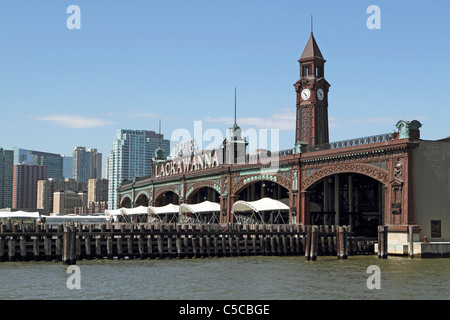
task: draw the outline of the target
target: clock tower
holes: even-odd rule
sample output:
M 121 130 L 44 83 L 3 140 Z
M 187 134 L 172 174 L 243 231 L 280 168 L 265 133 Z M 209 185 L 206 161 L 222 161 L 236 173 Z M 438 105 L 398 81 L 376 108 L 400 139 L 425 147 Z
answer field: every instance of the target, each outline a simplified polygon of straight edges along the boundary
M 296 93 L 296 143 L 306 143 L 310 146 L 329 143 L 328 114 L 328 93 L 330 85 L 324 78 L 324 65 L 326 61 L 323 57 L 311 31 L 311 35 L 301 57 L 298 61 L 300 64 L 300 78 L 294 85 Z

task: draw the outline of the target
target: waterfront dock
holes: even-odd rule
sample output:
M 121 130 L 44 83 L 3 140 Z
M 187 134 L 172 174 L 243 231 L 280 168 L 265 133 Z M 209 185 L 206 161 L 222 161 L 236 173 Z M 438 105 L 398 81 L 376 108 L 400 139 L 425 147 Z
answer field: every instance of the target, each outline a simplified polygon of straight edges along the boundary
M 360 254 L 374 254 L 374 246 L 376 239 L 354 237 L 349 227 L 317 226 L 258 224 L 162 224 L 140 223 L 103 223 L 98 225 L 62 224 L 53 227 L 48 224 L 36 224 L 2 223 L 0 227 L 0 261 L 61 261 L 65 264 L 74 264 L 79 260 L 102 259 L 144 259 L 221 257 L 261 255 L 283 256 L 296 255 L 304 255 L 307 260 L 316 260 L 318 256 L 333 255 L 345 260 L 348 256 Z

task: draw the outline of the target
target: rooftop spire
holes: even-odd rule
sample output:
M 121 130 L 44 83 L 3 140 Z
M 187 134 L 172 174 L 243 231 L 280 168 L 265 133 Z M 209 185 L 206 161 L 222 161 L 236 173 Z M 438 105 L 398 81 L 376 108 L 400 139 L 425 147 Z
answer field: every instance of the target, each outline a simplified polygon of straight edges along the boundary
M 300 59 L 300 61 L 310 59 L 320 59 L 324 60 L 324 59 L 320 50 L 317 44 L 313 35 L 313 33 L 311 30 L 311 35 L 304 50 Z

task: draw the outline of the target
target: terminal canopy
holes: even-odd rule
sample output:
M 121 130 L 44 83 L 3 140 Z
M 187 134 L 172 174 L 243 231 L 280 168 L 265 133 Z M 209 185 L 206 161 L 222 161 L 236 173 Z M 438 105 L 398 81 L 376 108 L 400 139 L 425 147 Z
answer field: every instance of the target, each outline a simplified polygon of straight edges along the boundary
M 166 214 L 175 214 L 179 213 L 179 206 L 171 203 L 161 207 L 149 207 L 149 212 L 157 215 Z
M 59 215 L 48 216 L 42 217 L 45 223 L 53 225 L 61 224 L 65 224 L 69 222 L 73 222 L 83 224 L 93 224 L 106 223 L 111 221 L 111 216 L 105 215 L 74 215 L 68 214 L 70 215 L 63 215 L 57 216 Z
M 152 207 L 154 206 L 149 207 L 149 212 L 157 216 L 159 221 L 167 223 L 168 222 L 177 222 L 178 220 L 179 210 L 179 206 L 171 203 L 161 207 Z
M 181 222 L 206 223 L 219 223 L 219 218 L 218 214 L 220 211 L 220 204 L 208 201 L 203 202 L 198 204 L 181 204 L 179 208 Z
M 231 210 L 236 219 L 237 223 L 248 224 L 266 224 L 264 223 L 277 224 L 281 223 L 283 224 L 287 223 L 288 219 L 285 212 L 283 215 L 281 211 L 289 211 L 289 207 L 287 205 L 280 201 L 269 198 L 265 198 L 255 201 L 237 201 L 233 206 Z
M 149 214 L 149 207 L 139 206 L 140 207 L 132 208 L 122 208 L 124 214 L 129 215 L 144 215 Z
M 181 214 L 182 213 L 189 213 L 187 212 L 196 213 L 215 212 L 219 212 L 220 210 L 220 205 L 217 203 L 212 202 L 208 201 L 204 201 L 204 202 L 197 204 L 184 204 L 186 203 L 181 204 L 179 209 Z
M 16 218 L 21 219 L 38 219 L 41 217 L 40 216 L 39 212 L 31 212 L 19 211 L 15 211 L 13 212 L 0 212 L 0 219 Z
M 123 208 L 121 209 L 126 217 L 124 220 L 126 221 L 124 222 L 149 222 L 149 207 L 141 206 L 134 208 Z
M 269 198 L 265 198 L 255 201 L 238 201 L 234 204 L 232 208 L 232 212 L 249 212 L 256 211 L 254 212 L 268 211 L 289 210 L 289 207 L 287 205 L 280 201 Z
M 125 215 L 125 214 L 122 209 L 117 209 L 115 210 L 105 210 L 105 214 L 107 215 L 114 216 L 120 216 Z

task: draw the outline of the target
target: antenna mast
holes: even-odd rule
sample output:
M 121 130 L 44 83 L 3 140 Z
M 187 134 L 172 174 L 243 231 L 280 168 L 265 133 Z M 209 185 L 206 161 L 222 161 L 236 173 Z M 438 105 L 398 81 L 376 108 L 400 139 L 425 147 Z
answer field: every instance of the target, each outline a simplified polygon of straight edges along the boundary
M 161 119 L 159 119 L 159 132 L 158 139 L 159 137 L 158 142 L 158 147 L 160 147 L 161 137 Z
M 235 108 L 234 112 L 235 110 L 234 115 L 234 123 L 236 124 L 237 123 L 236 118 L 236 85 L 235 87 Z

